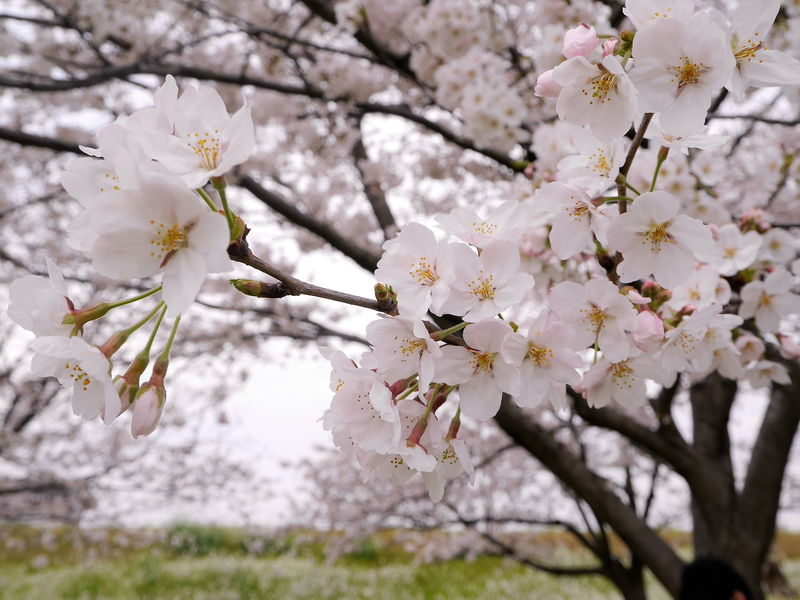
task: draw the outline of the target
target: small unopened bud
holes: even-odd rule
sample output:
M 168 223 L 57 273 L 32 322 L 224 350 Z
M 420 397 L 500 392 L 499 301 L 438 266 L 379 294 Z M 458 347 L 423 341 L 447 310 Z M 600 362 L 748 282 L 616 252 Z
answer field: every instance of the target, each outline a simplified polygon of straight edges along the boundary
M 560 84 L 555 81 L 553 77 L 553 68 L 540 74 L 537 79 L 534 91 L 535 95 L 539 97 L 553 98 L 557 98 L 560 94 L 563 88 Z
M 417 422 L 407 440 L 407 446 L 411 447 L 414 446 L 421 445 L 420 441 L 428 426 L 428 420 L 427 416 L 428 415 L 424 416 Z
M 156 428 L 160 420 L 166 399 L 166 393 L 165 388 L 161 385 L 153 384 L 150 382 L 142 386 L 139 390 L 133 404 L 131 424 L 131 432 L 134 439 L 152 433 Z
M 107 358 L 111 358 L 124 344 L 128 339 L 131 332 L 126 330 L 123 330 L 115 333 L 103 344 L 99 347 L 101 351 Z
M 445 439 L 449 441 L 457 438 L 457 435 L 461 424 L 460 419 L 460 410 L 454 416 L 450 423 L 447 434 Z
M 91 307 L 78 310 L 71 307 L 68 314 L 64 317 L 63 324 L 73 325 L 75 334 L 80 333 L 86 323 L 104 317 L 114 306 L 108 303 L 101 303 Z
M 120 408 L 119 413 L 115 417 L 120 415 L 126 411 L 132 405 L 139 390 L 139 384 L 138 380 L 132 384 L 127 381 L 124 377 L 117 375 L 112 381 L 115 390 L 120 398 Z
M 237 215 L 234 215 L 234 221 L 233 226 L 230 233 L 230 239 L 232 243 L 238 240 L 243 238 L 248 230 L 247 226 L 241 217 Z
M 397 308 L 397 295 L 391 287 L 385 284 L 379 283 L 374 286 L 374 294 L 381 310 L 388 313 L 394 312 Z
M 620 40 L 617 38 L 613 38 L 606 40 L 603 44 L 603 56 L 604 58 L 609 55 L 613 54 L 617 48 L 620 44 Z
M 583 23 L 565 32 L 562 50 L 563 55 L 568 59 L 580 56 L 587 57 L 601 44 L 594 28 Z
M 393 397 L 396 397 L 408 388 L 409 380 L 407 379 L 402 379 L 389 386 L 389 388 Z
M 263 298 L 281 298 L 291 294 L 288 287 L 282 283 L 278 282 L 264 282 L 246 279 L 231 279 L 230 282 L 239 292 L 249 296 Z

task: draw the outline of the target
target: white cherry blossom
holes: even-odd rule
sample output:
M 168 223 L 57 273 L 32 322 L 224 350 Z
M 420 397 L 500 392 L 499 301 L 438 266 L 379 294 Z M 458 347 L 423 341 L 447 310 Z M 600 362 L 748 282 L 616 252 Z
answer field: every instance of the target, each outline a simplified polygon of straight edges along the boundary
M 27 275 L 13 281 L 9 287 L 9 297 L 10 301 L 7 311 L 8 316 L 22 327 L 38 336 L 69 336 L 73 325 L 62 323 L 68 314 L 67 289 L 62 273 L 51 259 L 47 258 L 46 262 L 49 278 L 33 275 Z
M 568 259 L 592 246 L 593 236 L 596 236 L 601 243 L 605 242 L 608 223 L 608 218 L 592 202 L 588 195 L 579 188 L 558 182 L 554 182 L 545 185 L 536 192 L 534 200 L 552 215 L 549 239 L 554 253 L 562 260 Z
M 785 385 L 791 384 L 791 379 L 787 369 L 784 365 L 776 362 L 765 360 L 761 360 L 747 367 L 745 374 L 745 378 L 752 387 L 756 389 L 766 387 L 773 383 Z
M 391 285 L 398 298 L 398 308 L 400 315 L 409 318 L 421 318 L 430 309 L 435 313 L 440 313 L 442 304 L 450 293 L 449 282 L 452 276 L 449 264 L 450 244 L 444 241 L 438 241 L 432 230 L 416 222 L 405 225 L 396 237 L 384 244 L 384 252 L 374 276 L 378 282 Z
M 766 41 L 769 31 L 782 5 L 781 0 L 762 0 L 758 2 L 740 1 L 731 16 L 732 28 L 731 48 L 736 62 L 736 66 L 726 86 L 737 99 L 742 100 L 746 89 L 750 86 L 762 87 L 769 86 L 800 86 L 800 61 L 786 53 L 768 48 Z
M 610 55 L 603 58 L 601 64 L 593 64 L 582 56 L 569 59 L 554 69 L 552 79 L 563 87 L 558 97 L 556 108 L 560 118 L 575 125 L 588 125 L 595 136 L 602 141 L 610 141 L 625 134 L 630 129 L 637 107 L 637 92 L 623 67 L 616 56 Z
M 465 321 L 474 322 L 498 314 L 521 301 L 528 291 L 533 288 L 534 282 L 532 275 L 519 271 L 520 261 L 518 246 L 510 242 L 496 241 L 485 246 L 479 256 L 469 246 L 462 244 L 454 244 L 451 250 L 451 255 L 453 274 L 450 295 L 441 307 L 441 312 L 463 316 Z
M 673 19 L 684 23 L 689 21 L 694 12 L 694 0 L 626 0 L 623 12 L 631 21 L 638 30 L 652 21 L 659 21 L 667 19 Z
M 597 343 L 599 348 L 610 361 L 620 361 L 629 357 L 632 353 L 637 352 L 626 333 L 636 329 L 636 311 L 628 298 L 620 293 L 619 289 L 609 281 L 597 278 L 590 280 L 584 285 L 570 281 L 562 282 L 554 287 L 550 295 L 550 304 L 553 311 L 564 321 L 573 325 L 575 348 L 582 349 Z
M 514 395 L 515 403 L 525 407 L 536 407 L 547 398 L 556 409 L 565 405 L 565 384 L 574 385 L 581 379 L 577 370 L 582 364 L 581 358 L 572 347 L 573 332 L 567 323 L 559 320 L 552 315 L 543 312 L 531 325 L 526 335 L 514 332 L 508 334 L 503 341 L 501 351 L 506 360 L 520 369 L 519 391 Z
M 697 133 L 702 127 L 713 97 L 729 78 L 735 63 L 726 37 L 707 13 L 701 12 L 694 14 L 686 24 L 672 18 L 655 20 L 641 28 L 636 34 L 633 44 L 633 56 L 635 64 L 631 77 L 639 94 L 639 109 L 644 112 L 661 112 L 660 122 L 665 131 L 674 136 L 685 136 Z
M 215 89 L 209 86 L 193 87 L 185 90 L 180 96 L 172 78 L 168 76 L 163 88 L 164 94 L 156 97 L 155 109 L 164 116 L 158 125 L 151 129 L 142 127 L 140 121 L 127 123 L 148 156 L 179 177 L 191 188 L 201 187 L 213 177 L 223 175 L 237 165 L 247 160 L 255 146 L 254 128 L 249 108 L 246 103 L 231 117 L 223 101 Z M 169 124 L 168 130 L 162 126 L 165 122 Z
M 519 202 L 510 200 L 487 212 L 483 218 L 476 211 L 460 208 L 453 209 L 450 213 L 439 215 L 437 221 L 440 227 L 447 232 L 456 236 L 465 242 L 476 247 L 481 248 L 494 241 L 501 240 L 513 242 L 518 242 L 527 227 L 527 220 L 524 211 Z
M 800 311 L 800 295 L 790 292 L 795 285 L 794 277 L 784 269 L 777 269 L 765 277 L 764 281 L 753 281 L 744 286 L 740 293 L 742 301 L 738 314 L 744 319 L 755 318 L 755 322 L 760 331 L 764 333 L 773 333 L 779 330 L 782 317 Z
M 442 355 L 439 345 L 432 339 L 422 321 L 411 321 L 396 317 L 386 317 L 374 321 L 367 326 L 366 337 L 374 349 L 362 356 L 361 363 L 365 367 L 374 369 L 391 383 L 419 374 L 419 388 L 421 395 L 426 392 L 433 378 L 436 359 Z
M 503 341 L 512 330 L 505 322 L 491 318 L 468 326 L 464 330 L 464 339 L 469 348 L 450 346 L 443 348 L 443 357 L 438 361 L 435 380 L 451 385 L 459 385 L 460 406 L 464 414 L 482 420 L 491 419 L 499 409 L 503 393 L 515 394 L 518 384 L 519 372 L 517 368 L 505 360 L 501 352 Z
M 759 252 L 762 242 L 762 236 L 755 231 L 742 232 L 736 224 L 728 223 L 719 228 L 715 236 L 716 246 L 712 252 L 705 255 L 701 254 L 700 258 L 715 265 L 721 276 L 731 276 L 753 264 Z
M 598 194 L 613 184 L 625 159 L 625 149 L 622 140 L 618 138 L 606 143 L 599 141 L 588 129 L 575 127 L 571 136 L 571 142 L 578 154 L 568 156 L 560 160 L 557 166 L 558 170 L 558 179 L 570 185 L 582 187 L 589 194 Z
M 232 266 L 227 254 L 229 232 L 224 216 L 211 210 L 189 190 L 165 178 L 151 177 L 137 190 L 123 190 L 115 201 L 94 209 L 103 228 L 91 250 L 93 265 L 100 274 L 115 279 L 127 279 L 152 276 L 163 268 L 163 298 L 168 306 L 168 316 L 176 316 L 185 310 L 194 300 L 208 273 L 228 271 Z M 114 217 L 110 221 L 103 218 L 107 211 Z
M 609 244 L 621 253 L 624 259 L 617 267 L 621 282 L 632 282 L 652 274 L 659 284 L 670 289 L 687 282 L 694 268 L 696 253 L 712 251 L 713 241 L 709 229 L 700 221 L 679 213 L 681 201 L 666 192 L 649 192 L 637 197 L 627 212 L 618 216 L 609 226 L 608 235 Z
M 583 376 L 576 390 L 584 394 L 589 406 L 595 408 L 606 406 L 613 400 L 625 408 L 635 408 L 644 404 L 647 399 L 647 392 L 645 380 L 659 378 L 659 370 L 650 357 L 643 355 L 617 362 L 611 363 L 605 358 L 601 358 Z
M 71 388 L 73 410 L 75 414 L 89 420 L 93 419 L 102 413 L 106 423 L 111 422 L 120 412 L 121 402 L 110 377 L 111 365 L 107 357 L 96 347 L 89 344 L 80 337 L 43 336 L 33 341 L 30 347 L 35 353 L 31 362 L 31 371 L 38 376 L 52 376 L 57 378 L 62 386 Z

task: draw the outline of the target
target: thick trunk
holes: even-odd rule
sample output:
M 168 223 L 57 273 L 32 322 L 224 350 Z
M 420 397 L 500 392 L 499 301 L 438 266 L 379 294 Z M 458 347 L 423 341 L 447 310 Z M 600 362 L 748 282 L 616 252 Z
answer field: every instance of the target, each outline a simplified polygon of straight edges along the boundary
M 692 445 L 697 457 L 704 463 L 704 476 L 711 485 L 703 491 L 693 487 L 692 492 L 693 537 L 696 555 L 724 557 L 725 549 L 729 547 L 736 502 L 736 496 L 728 430 L 730 411 L 737 392 L 736 382 L 724 379 L 715 373 L 693 386 L 690 393 L 693 421 L 693 436 Z
M 590 506 L 596 515 L 610 526 L 631 550 L 634 555 L 647 567 L 670 593 L 677 597 L 679 590 L 682 562 L 669 545 L 609 489 L 603 479 L 593 472 L 575 455 L 553 438 L 552 434 L 537 423 L 527 414 L 505 397 L 502 406 L 495 419 L 502 429 L 518 444 L 525 449 Z

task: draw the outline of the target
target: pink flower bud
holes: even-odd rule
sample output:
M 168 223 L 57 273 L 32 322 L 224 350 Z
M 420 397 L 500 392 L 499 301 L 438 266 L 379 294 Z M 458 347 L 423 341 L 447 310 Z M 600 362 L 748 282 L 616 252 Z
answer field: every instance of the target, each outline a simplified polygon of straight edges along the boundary
M 594 28 L 581 24 L 565 32 L 562 52 L 567 59 L 579 56 L 587 57 L 601 44 Z
M 152 433 L 158 425 L 166 399 L 165 387 L 148 383 L 140 388 L 133 405 L 133 413 L 131 423 L 131 432 L 134 439 Z
M 603 44 L 603 56 L 604 58 L 609 55 L 613 54 L 620 42 L 618 38 L 613 38 L 606 40 Z
M 792 360 L 800 358 L 800 345 L 789 336 L 782 334 L 777 334 L 780 345 L 780 353 L 783 358 L 790 360 Z
M 549 97 L 554 98 L 558 97 L 563 87 L 553 79 L 553 70 L 551 69 L 542 73 L 538 76 L 535 88 L 535 95 L 542 97 Z
M 664 336 L 664 328 L 662 319 L 654 313 L 646 310 L 638 313 L 636 327 L 632 334 L 634 341 L 639 348 L 647 353 L 655 350 L 659 347 Z

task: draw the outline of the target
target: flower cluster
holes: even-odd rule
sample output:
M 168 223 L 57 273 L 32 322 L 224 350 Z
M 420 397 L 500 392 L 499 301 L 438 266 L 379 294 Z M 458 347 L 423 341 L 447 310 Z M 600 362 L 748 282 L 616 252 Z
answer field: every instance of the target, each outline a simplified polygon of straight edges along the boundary
M 400 484 L 420 472 L 434 501 L 441 498 L 444 480 L 472 470 L 467 449 L 457 435 L 462 416 L 487 421 L 499 412 L 504 396 L 529 409 L 546 402 L 557 410 L 579 401 L 595 408 L 615 403 L 624 409 L 645 405 L 650 387 L 675 385 L 681 375 L 693 381 L 714 373 L 758 387 L 789 383 L 785 366 L 767 358 L 767 344 L 775 344 L 784 356 L 799 357 L 792 318 L 800 309 L 797 250 L 792 236 L 768 223 L 758 211 L 735 215 L 702 181 L 713 183 L 713 172 L 699 176 L 692 169 L 704 165 L 697 150 L 713 150 L 728 142 L 727 137 L 710 133 L 704 122 L 714 99 L 724 87 L 739 97 L 748 86 L 800 85 L 800 61 L 765 46 L 764 39 L 781 3 L 742 3 L 730 16 L 711 9 L 695 10 L 693 0 L 627 0 L 625 12 L 637 31 L 603 37 L 583 23 L 564 33 L 558 50 L 563 59 L 538 77 L 536 94 L 553 103 L 560 122 L 538 127 L 532 147 L 538 158 L 526 168 L 533 190 L 528 196 L 476 212 L 459 208 L 437 217 L 437 228 L 410 222 L 385 246 L 375 277 L 396 295 L 397 312 L 373 322 L 366 330 L 371 347 L 356 364 L 341 353 L 331 354 L 335 397 L 324 421 L 338 447 L 357 458 L 367 478 L 380 473 Z M 475 99 L 488 98 L 499 70 L 497 59 L 476 49 L 460 60 L 442 49 L 439 56 L 448 62 L 434 71 L 438 103 L 467 115 Z M 447 4 L 434 0 L 425 14 L 434 15 Z M 644 112 L 636 136 L 625 137 Z
M 180 95 L 171 75 L 154 94 L 154 105 L 117 119 L 98 133 L 98 148 L 82 148 L 90 156 L 70 161 L 62 175 L 62 185 L 84 208 L 68 228 L 68 244 L 88 254 L 96 271 L 107 278 L 128 282 L 157 276 L 159 285 L 131 298 L 76 310 L 59 269 L 48 259 L 49 279 L 31 274 L 11 284 L 9 315 L 22 327 L 34 333 L 32 370 L 36 375 L 57 377 L 63 386 L 71 388 L 74 413 L 90 420 L 101 414 L 106 424 L 133 406 L 131 430 L 134 436 L 150 434 L 157 426 L 166 397 L 164 383 L 169 357 L 181 314 L 193 303 L 208 273 L 224 272 L 232 268 L 226 249 L 238 232 L 236 219 L 226 204 L 224 173 L 247 159 L 254 147 L 254 130 L 247 105 L 231 116 L 217 92 L 209 87 L 189 88 Z M 161 294 L 161 298 L 142 320 L 115 334 L 99 347 L 86 341 L 83 336 L 85 326 L 117 308 Z M 112 357 L 134 332 L 155 320 L 148 342 L 123 375 L 112 376 Z M 163 318 L 174 318 L 170 339 L 154 363 L 149 381 L 140 386 L 140 380 L 149 363 L 151 347 Z M 210 182 L 218 192 L 222 206 L 221 211 L 203 187 Z

